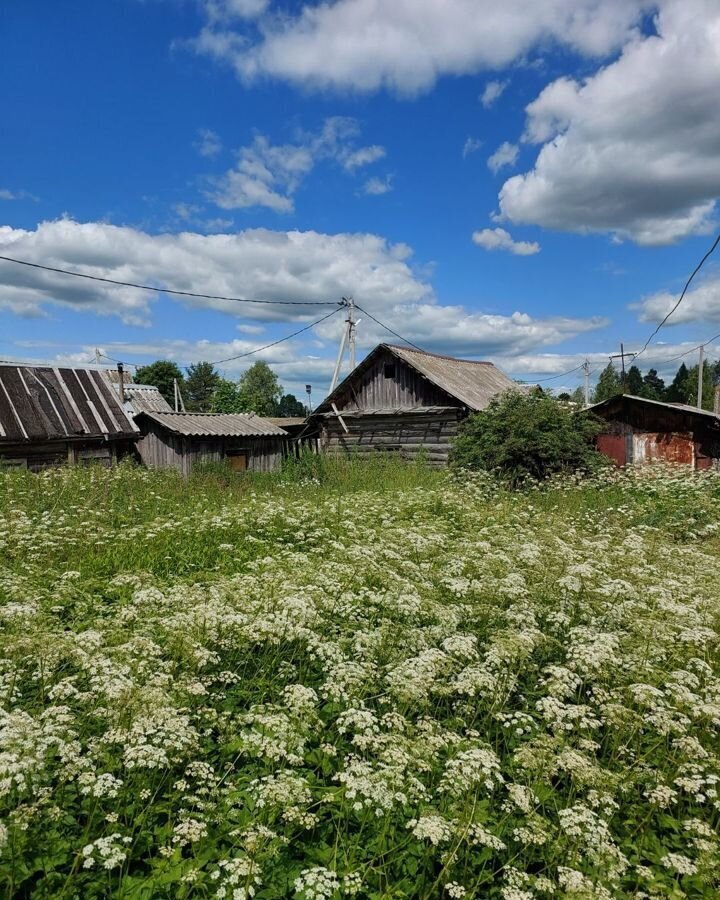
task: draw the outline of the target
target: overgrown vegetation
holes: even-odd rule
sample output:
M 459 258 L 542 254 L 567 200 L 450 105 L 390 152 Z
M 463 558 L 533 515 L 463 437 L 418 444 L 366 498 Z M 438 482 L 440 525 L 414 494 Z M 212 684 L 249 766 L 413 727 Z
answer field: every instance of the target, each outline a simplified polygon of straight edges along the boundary
M 452 451 L 453 466 L 463 469 L 482 469 L 495 474 L 513 486 L 518 486 L 529 479 L 541 481 L 557 473 L 590 472 L 603 464 L 602 457 L 594 449 L 593 440 L 599 430 L 599 422 L 590 414 L 573 411 L 550 396 L 536 390 L 529 393 L 509 392 L 493 400 L 487 409 L 471 415 L 461 426 Z
M 658 469 L 624 473 L 608 469 L 590 479 L 563 478 L 526 492 L 506 491 L 484 475 L 458 478 L 382 458 L 368 465 L 317 457 L 276 476 L 252 477 L 207 470 L 185 482 L 174 473 L 131 468 L 0 473 L 0 888 L 4 897 L 71 898 L 393 898 L 715 898 L 720 892 L 719 811 L 720 660 L 718 656 L 720 475 Z

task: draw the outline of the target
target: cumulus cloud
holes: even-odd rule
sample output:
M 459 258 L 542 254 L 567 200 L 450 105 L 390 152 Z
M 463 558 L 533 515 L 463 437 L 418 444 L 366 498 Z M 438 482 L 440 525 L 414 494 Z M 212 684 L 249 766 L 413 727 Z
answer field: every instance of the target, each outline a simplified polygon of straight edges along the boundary
M 100 223 L 79 223 L 65 219 L 41 224 L 33 231 L 0 226 L 0 254 L 123 281 L 151 284 L 172 289 L 256 299 L 334 302 L 348 293 L 377 318 L 421 346 L 437 351 L 477 357 L 528 352 L 607 326 L 605 318 L 534 317 L 518 311 L 508 315 L 474 311 L 438 303 L 431 286 L 412 269 L 410 248 L 371 234 L 322 234 L 315 232 L 287 232 L 253 229 L 230 235 L 207 235 L 190 232 L 151 235 L 136 229 Z M 116 316 L 129 324 L 150 324 L 154 294 L 136 289 L 112 286 L 1 262 L 3 279 L 0 285 L 0 307 L 22 315 L 41 315 L 54 306 L 107 316 Z M 288 332 L 319 317 L 326 308 L 291 307 L 174 297 L 170 300 L 194 309 L 213 310 L 242 318 L 243 335 L 214 354 L 215 346 L 202 353 L 179 342 L 173 342 L 184 363 L 225 358 L 263 343 L 246 325 L 275 325 L 274 335 Z M 331 358 L 344 322 L 339 314 L 310 330 L 301 340 L 289 342 L 292 360 L 312 341 L 320 340 Z M 370 318 L 365 316 L 357 337 L 363 350 L 391 337 Z M 282 357 L 271 354 L 266 359 L 276 361 Z
M 378 145 L 356 146 L 360 128 L 357 120 L 347 117 L 329 117 L 318 132 L 301 134 L 296 142 L 280 145 L 272 144 L 265 135 L 257 135 L 249 146 L 240 149 L 236 165 L 215 181 L 213 189 L 207 193 L 208 198 L 224 209 L 232 209 L 262 206 L 280 213 L 291 213 L 294 209 L 293 197 L 305 178 L 321 160 L 331 160 L 351 174 L 383 157 L 386 149 Z
M 210 129 L 204 128 L 198 130 L 198 139 L 194 146 L 198 153 L 203 157 L 210 158 L 217 156 L 222 150 L 223 144 L 218 134 Z
M 502 167 L 515 165 L 519 152 L 519 147 L 515 144 L 506 141 L 502 143 L 492 155 L 488 158 L 487 163 L 493 173 L 497 173 Z
M 480 97 L 480 101 L 484 108 L 488 109 L 498 100 L 508 85 L 508 80 L 501 81 L 494 80 L 487 83 Z
M 368 234 L 322 234 L 314 231 L 290 232 L 251 229 L 232 234 L 207 235 L 190 232 L 152 235 L 135 228 L 61 220 L 41 223 L 34 231 L 0 226 L 0 254 L 109 278 L 195 292 L 251 299 L 333 301 L 354 291 L 376 306 L 413 303 L 432 298 L 432 287 L 415 275 L 410 265 L 410 250 L 405 244 L 391 244 L 379 236 Z M 1 262 L 3 279 L 0 285 L 0 306 L 22 315 L 42 315 L 51 303 L 82 311 L 118 316 L 130 324 L 149 324 L 153 293 L 108 285 Z M 310 321 L 322 308 L 285 307 L 186 298 L 177 301 L 194 308 L 213 309 L 259 321 Z
M 695 287 L 688 290 L 681 304 L 668 321 L 669 326 L 693 322 L 703 322 L 716 323 L 720 322 L 720 276 L 716 275 L 707 278 Z M 677 303 L 678 295 L 664 291 L 650 295 L 630 308 L 638 311 L 640 322 L 660 322 Z
M 540 246 L 538 242 L 515 241 L 507 231 L 498 227 L 493 229 L 488 228 L 476 231 L 472 235 L 473 242 L 484 249 L 492 251 L 497 250 L 503 250 L 520 256 L 534 255 L 540 251 Z
M 582 82 L 565 77 L 552 82 L 528 107 L 524 140 L 542 146 L 533 170 L 506 180 L 499 197 L 501 214 L 506 220 L 577 232 L 608 232 L 644 245 L 667 244 L 710 229 L 720 188 L 720 117 L 714 114 L 720 77 L 720 6 L 716 0 L 662 0 L 655 22 L 656 34 L 631 39 L 618 59 Z
M 197 51 L 229 63 L 244 80 L 267 75 L 311 88 L 368 91 L 386 88 L 410 95 L 430 88 L 442 75 L 458 75 L 503 67 L 532 50 L 538 44 L 554 41 L 583 55 L 604 56 L 621 46 L 630 36 L 649 0 L 545 0 L 533 3 L 523 0 L 426 0 L 420 3 L 373 0 L 339 0 L 333 3 L 304 3 L 296 13 L 262 19 L 259 39 L 254 44 L 245 36 L 210 19 L 194 44 Z
M 375 176 L 367 180 L 363 186 L 362 193 L 367 195 L 376 196 L 386 194 L 392 190 L 392 177 L 389 175 L 384 178 L 382 178 Z

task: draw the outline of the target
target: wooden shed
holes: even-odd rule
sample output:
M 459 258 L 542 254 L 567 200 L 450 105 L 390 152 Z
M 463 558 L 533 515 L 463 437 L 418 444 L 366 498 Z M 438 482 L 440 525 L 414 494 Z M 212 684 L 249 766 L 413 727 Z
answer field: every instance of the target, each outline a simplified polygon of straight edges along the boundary
M 318 425 L 320 449 L 329 452 L 343 451 L 370 455 L 379 451 L 396 452 L 411 460 L 422 452 L 431 464 L 442 465 L 447 463 L 451 442 L 456 435 L 459 422 L 470 413 L 486 408 L 492 399 L 507 390 L 518 389 L 518 384 L 490 362 L 459 359 L 388 344 L 379 344 L 318 407 L 311 418 Z
M 142 434 L 136 446 L 142 462 L 150 468 L 175 468 L 187 476 L 197 463 L 227 461 L 231 468 L 237 471 L 271 471 L 278 467 L 289 446 L 289 438 L 285 431 L 268 420 L 251 413 L 236 414 L 142 411 L 135 417 Z
M 638 464 L 659 460 L 686 464 L 698 469 L 709 468 L 720 461 L 720 417 L 716 413 L 681 404 L 671 404 L 626 394 L 616 396 L 591 406 L 588 411 L 604 421 L 603 429 L 596 439 L 597 449 L 619 465 Z
M 0 465 L 27 468 L 34 470 L 53 465 L 96 462 L 108 466 L 113 464 L 119 457 L 131 452 L 139 431 L 121 403 L 119 397 L 99 370 L 93 369 L 15 364 L 0 364 Z

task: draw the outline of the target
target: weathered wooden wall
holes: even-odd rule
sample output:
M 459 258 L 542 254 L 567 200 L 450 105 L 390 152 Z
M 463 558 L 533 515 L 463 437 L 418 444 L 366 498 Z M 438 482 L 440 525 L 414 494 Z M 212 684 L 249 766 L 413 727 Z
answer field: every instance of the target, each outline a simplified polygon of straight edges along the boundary
M 322 421 L 320 445 L 321 450 L 330 453 L 352 453 L 364 456 L 385 452 L 399 453 L 403 458 L 413 460 L 421 453 L 431 465 L 447 465 L 452 438 L 457 434 L 459 411 L 454 409 L 445 409 L 426 413 L 409 411 L 390 414 L 347 414 L 342 417 L 348 429 L 346 433 L 337 417 L 327 415 Z
M 118 458 L 131 453 L 132 441 L 112 441 L 80 439 L 63 441 L 11 443 L 0 442 L 0 467 L 26 468 L 32 471 L 38 471 L 49 467 L 68 464 L 77 464 L 81 465 L 98 464 L 110 467 L 115 464 Z
M 339 409 L 383 409 L 387 410 L 423 406 L 459 406 L 458 401 L 423 377 L 403 361 L 385 351 L 367 371 L 362 373 L 351 385 L 346 397 L 337 403 Z M 394 375 L 386 377 L 385 365 L 394 366 Z
M 137 448 L 142 462 L 149 468 L 174 468 L 187 476 L 196 464 L 220 462 L 232 454 L 243 453 L 247 454 L 247 471 L 272 471 L 278 468 L 287 449 L 287 438 L 251 436 L 219 437 L 181 436 L 170 433 L 152 422 L 149 429 L 138 441 Z

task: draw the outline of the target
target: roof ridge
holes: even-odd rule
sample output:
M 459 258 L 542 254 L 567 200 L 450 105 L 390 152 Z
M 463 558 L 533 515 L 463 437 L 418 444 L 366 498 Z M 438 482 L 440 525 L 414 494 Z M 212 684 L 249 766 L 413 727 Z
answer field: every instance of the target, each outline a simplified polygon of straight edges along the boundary
M 413 354 L 428 356 L 440 359 L 444 359 L 456 362 L 489 366 L 495 365 L 492 361 L 486 360 L 475 360 L 456 357 L 445 354 L 440 354 L 394 344 L 386 343 L 385 346 L 394 350 L 399 350 Z

